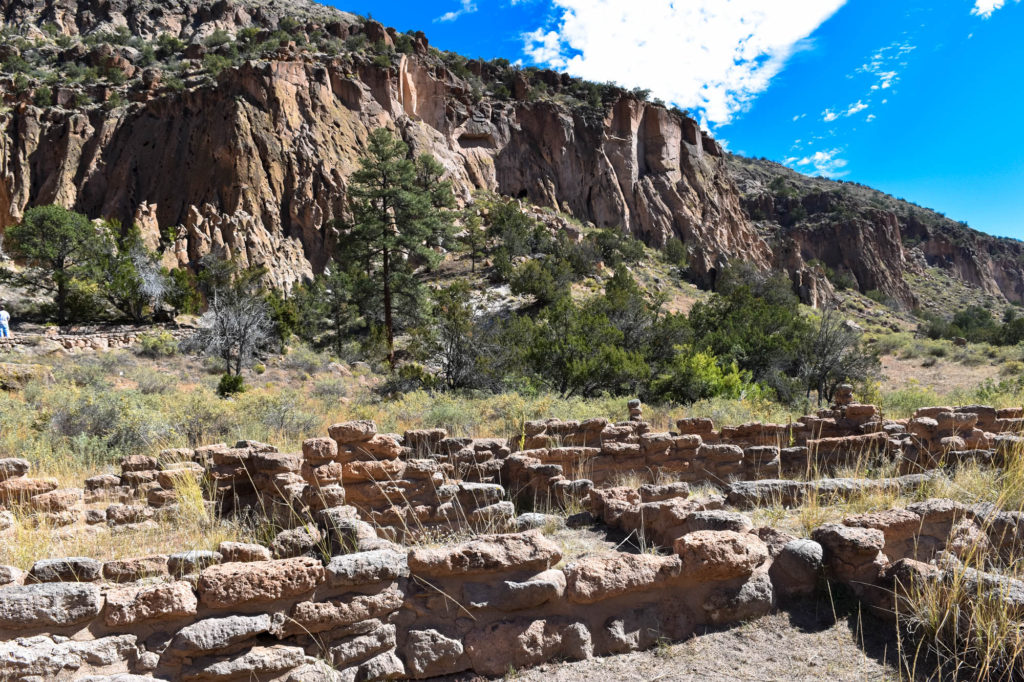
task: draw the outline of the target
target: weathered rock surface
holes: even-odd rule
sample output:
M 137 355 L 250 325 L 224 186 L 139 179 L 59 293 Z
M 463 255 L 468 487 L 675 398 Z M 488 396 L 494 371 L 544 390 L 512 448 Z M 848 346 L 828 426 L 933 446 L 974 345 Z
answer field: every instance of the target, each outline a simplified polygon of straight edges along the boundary
M 457 545 L 436 549 L 415 548 L 408 554 L 409 571 L 414 575 L 428 577 L 446 577 L 454 575 L 464 575 L 505 568 L 509 570 L 544 570 L 557 563 L 561 558 L 561 552 L 556 544 L 542 535 L 539 530 L 519 534 L 497 535 L 485 535 Z
M 20 628 L 76 625 L 93 619 L 99 612 L 101 604 L 100 587 L 90 583 L 42 583 L 22 586 L 11 586 L 0 589 L 0 627 L 16 629 Z
M 311 558 L 302 557 L 290 559 L 232 564 L 222 564 L 209 567 L 200 574 L 198 588 L 201 604 L 211 608 L 224 608 L 256 602 L 268 602 L 287 597 L 294 597 L 315 589 L 324 579 L 324 570 L 320 562 Z

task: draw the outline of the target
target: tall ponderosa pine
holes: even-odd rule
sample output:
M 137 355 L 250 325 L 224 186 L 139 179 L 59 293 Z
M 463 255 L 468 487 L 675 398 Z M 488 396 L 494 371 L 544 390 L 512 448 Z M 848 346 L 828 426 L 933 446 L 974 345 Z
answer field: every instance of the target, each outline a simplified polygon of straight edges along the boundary
M 414 161 L 408 158 L 409 150 L 406 144 L 383 128 L 371 132 L 367 156 L 360 159 L 361 167 L 351 175 L 349 198 L 353 218 L 341 243 L 349 249 L 348 255 L 363 265 L 368 279 L 380 290 L 389 363 L 395 365 L 394 341 L 396 286 L 416 290 L 421 284 L 411 275 L 416 263 L 434 264 L 440 258 L 434 249 L 452 231 L 452 217 L 448 209 L 454 204 L 450 184 L 440 180 L 444 170 L 432 156 L 422 155 Z

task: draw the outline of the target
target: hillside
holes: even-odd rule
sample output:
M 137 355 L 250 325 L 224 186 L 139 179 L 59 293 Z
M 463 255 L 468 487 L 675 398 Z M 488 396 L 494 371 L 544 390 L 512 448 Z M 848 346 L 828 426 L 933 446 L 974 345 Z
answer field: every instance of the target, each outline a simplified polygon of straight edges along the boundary
M 0 228 L 18 221 L 27 207 L 50 202 L 139 225 L 150 246 L 164 248 L 166 266 L 190 266 L 210 250 L 228 250 L 244 263 L 268 266 L 273 284 L 284 287 L 320 271 L 334 251 L 334 221 L 345 216 L 347 182 L 371 130 L 382 125 L 398 130 L 415 153 L 430 152 L 443 163 L 463 202 L 477 190 L 492 191 L 556 209 L 599 227 L 623 227 L 654 247 L 679 236 L 689 251 L 690 277 L 702 287 L 712 286 L 723 264 L 733 259 L 787 271 L 803 301 L 817 306 L 833 293 L 825 270 L 850 274 L 860 292 L 875 291 L 900 307 L 913 308 L 921 299 L 906 278 L 930 264 L 975 288 L 1016 302 L 1024 299 L 1020 243 L 991 238 L 866 188 L 802 176 L 778 165 L 730 156 L 686 114 L 648 101 L 646 93 L 590 83 L 550 71 L 515 68 L 504 61 L 480 62 L 432 49 L 423 33 L 400 34 L 377 23 L 302 0 L 175 3 L 0 0 L 6 42 L 0 52 L 3 105 L 0 125 Z

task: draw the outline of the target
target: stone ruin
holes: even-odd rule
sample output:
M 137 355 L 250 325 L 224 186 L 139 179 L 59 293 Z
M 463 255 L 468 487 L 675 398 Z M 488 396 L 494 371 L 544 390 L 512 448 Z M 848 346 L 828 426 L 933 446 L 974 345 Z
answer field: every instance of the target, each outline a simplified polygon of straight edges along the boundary
M 87 556 L 38 560 L 28 572 L 0 566 L 0 680 L 311 680 L 423 679 L 469 671 L 490 677 L 541 663 L 629 652 L 763 615 L 790 598 L 816 593 L 827 579 L 847 586 L 874 611 L 891 618 L 901 583 L 939 579 L 970 550 L 1004 554 L 1024 542 L 1023 515 L 943 500 L 925 500 L 905 508 L 850 516 L 801 538 L 754 524 L 744 511 L 767 504 L 795 506 L 813 494 L 850 495 L 864 488 L 918 490 L 945 468 L 971 461 L 997 467 L 1021 448 L 1022 411 L 979 406 L 922 408 L 910 420 L 889 420 L 843 391 L 834 407 L 786 424 L 754 424 L 717 428 L 709 419 L 680 419 L 675 432 L 654 433 L 632 401 L 629 420 L 533 421 L 510 439 L 452 437 L 440 428 L 382 435 L 368 420 L 337 424 L 293 454 L 251 441 L 125 457 L 120 472 L 88 478 L 81 489 L 60 489 L 52 479 L 30 477 L 25 459 L 0 460 L 0 535 L 15 523 L 14 508 L 26 522 L 67 530 L 90 524 L 119 533 L 176 513 L 183 481 L 202 483 L 217 514 L 262 516 L 281 530 L 267 545 L 224 542 L 217 549 L 100 562 Z M 617 549 L 563 560 L 562 550 L 541 528 L 564 520 L 546 511 L 580 511 L 568 519 L 634 539 Z M 829 478 L 837 469 L 866 458 L 887 460 L 899 475 L 881 479 Z M 973 572 L 979 586 L 1002 590 L 1007 578 Z M 1024 596 L 1011 604 L 1024 617 Z M 714 492 L 691 494 L 693 484 Z M 1024 583 L 1008 593 L 1024 595 Z

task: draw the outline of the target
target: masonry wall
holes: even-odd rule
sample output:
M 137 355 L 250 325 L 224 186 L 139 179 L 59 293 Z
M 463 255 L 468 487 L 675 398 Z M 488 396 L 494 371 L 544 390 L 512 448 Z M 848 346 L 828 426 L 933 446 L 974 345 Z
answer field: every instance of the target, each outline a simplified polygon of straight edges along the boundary
M 767 503 L 798 504 L 811 493 L 852 494 L 861 486 L 921 488 L 934 468 L 972 460 L 995 465 L 1020 448 L 1020 410 L 927 407 L 908 421 L 883 421 L 872 406 L 846 404 L 787 425 L 754 424 L 716 429 L 709 420 L 679 420 L 676 433 L 653 433 L 643 421 L 530 422 L 514 440 L 452 438 L 440 429 L 381 435 L 370 421 L 332 425 L 328 437 L 308 439 L 301 453 L 281 453 L 271 446 L 248 441 L 126 457 L 120 472 L 87 479 L 82 489 L 58 489 L 56 481 L 31 476 L 27 460 L 0 459 L 0 505 L 19 508 L 39 522 L 59 526 L 84 522 L 122 528 L 150 524 L 161 514 L 175 514 L 176 490 L 186 482 L 208 482 L 219 513 L 262 512 L 283 529 L 268 546 L 225 543 L 216 550 L 102 562 L 83 556 L 38 561 L 28 574 L 0 566 L 0 680 L 81 679 L 135 682 L 128 674 L 164 680 L 358 680 L 430 677 L 470 670 L 488 676 L 548 661 L 621 653 L 687 637 L 706 625 L 723 625 L 764 615 L 781 599 L 812 593 L 824 575 L 846 584 L 877 609 L 891 606 L 892 582 L 900 571 L 925 573 L 917 564 L 983 541 L 992 552 L 1008 552 L 1024 539 L 1022 516 L 932 500 L 901 510 L 851 517 L 802 539 L 755 525 L 741 510 Z M 564 563 L 559 547 L 539 531 L 528 514 L 518 516 L 509 496 L 584 506 L 593 520 L 662 551 L 592 553 Z M 882 480 L 819 479 L 812 475 L 864 456 L 887 458 L 913 473 Z M 619 474 L 639 474 L 653 482 L 637 487 L 613 486 Z M 690 495 L 690 483 L 714 482 L 721 494 Z M 430 540 L 456 533 L 474 538 L 457 544 L 431 545 Z M 0 532 L 14 520 L 9 510 L 0 512 Z

